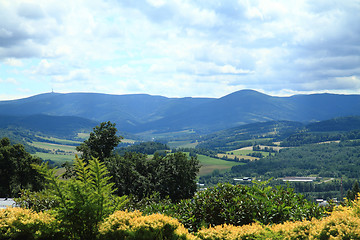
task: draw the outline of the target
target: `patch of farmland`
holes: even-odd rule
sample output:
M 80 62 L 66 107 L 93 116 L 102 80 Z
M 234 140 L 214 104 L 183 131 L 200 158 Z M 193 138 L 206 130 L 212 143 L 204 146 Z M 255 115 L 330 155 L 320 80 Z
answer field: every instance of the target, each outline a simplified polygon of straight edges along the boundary
M 200 163 L 201 167 L 199 173 L 200 176 L 202 176 L 210 174 L 215 170 L 217 169 L 221 171 L 219 172 L 224 172 L 230 170 L 232 166 L 238 165 L 242 165 L 243 163 L 238 162 L 228 161 L 223 160 L 209 157 L 204 155 L 198 155 L 198 159 Z
M 257 160 L 260 158 L 245 155 L 241 155 L 227 154 L 218 154 L 216 155 L 220 158 L 227 157 L 229 159 L 235 159 L 235 157 L 240 160 L 240 159 L 251 160 L 251 161 L 253 160 Z
M 65 152 L 70 154 L 74 154 L 78 153 L 75 146 L 72 146 L 60 144 L 51 143 L 43 142 L 34 142 L 30 145 L 37 147 L 37 148 L 41 148 L 52 152 L 57 152 L 55 151 L 62 152 L 60 151 Z
M 74 161 L 75 157 L 75 155 L 62 155 L 58 154 L 48 153 L 36 152 L 38 153 L 34 154 L 35 156 L 39 157 L 44 160 L 50 160 L 54 162 L 55 164 L 60 165 L 65 162 L 70 161 L 70 162 Z

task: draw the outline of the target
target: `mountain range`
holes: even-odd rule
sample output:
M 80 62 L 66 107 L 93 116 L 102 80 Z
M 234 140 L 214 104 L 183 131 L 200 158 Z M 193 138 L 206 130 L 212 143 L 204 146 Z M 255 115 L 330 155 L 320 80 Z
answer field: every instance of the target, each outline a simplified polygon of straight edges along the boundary
M 35 115 L 74 117 L 84 125 L 80 118 L 89 120 L 88 124 L 94 124 L 104 121 L 111 121 L 116 123 L 119 130 L 131 133 L 151 133 L 172 132 L 188 130 L 193 130 L 199 133 L 208 133 L 244 124 L 259 122 L 284 120 L 288 121 L 309 122 L 314 122 L 343 116 L 360 115 L 360 95 L 325 94 L 296 95 L 288 97 L 279 97 L 271 96 L 252 90 L 241 90 L 219 98 L 172 98 L 142 94 L 116 95 L 93 93 L 47 93 L 16 100 L 0 101 L 0 119 L 4 120 L 8 116 L 23 118 Z M 67 118 L 66 124 L 71 124 Z M 61 119 L 56 123 L 61 124 Z M 47 121 L 41 123 L 46 125 Z

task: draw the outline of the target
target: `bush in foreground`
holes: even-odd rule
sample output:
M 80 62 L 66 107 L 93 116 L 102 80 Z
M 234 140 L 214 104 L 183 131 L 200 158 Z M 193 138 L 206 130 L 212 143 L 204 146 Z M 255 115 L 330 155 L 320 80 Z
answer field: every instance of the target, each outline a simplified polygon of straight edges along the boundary
M 41 212 L 38 213 L 28 209 L 18 208 L 9 208 L 5 209 L 0 209 L 0 239 L 20 239 L 24 240 L 29 239 L 55 239 L 60 238 L 60 234 L 57 229 L 58 223 L 55 218 L 51 215 L 47 213 Z
M 179 239 L 196 239 L 195 236 L 188 233 L 187 229 L 175 219 L 161 214 L 144 215 L 138 211 L 131 212 L 123 211 L 117 211 L 106 219 L 100 226 L 99 233 L 100 231 L 100 239 L 126 239 L 130 240 L 145 239 L 157 240 L 172 239 L 172 240 Z
M 275 187 L 267 186 L 265 181 L 261 183 L 257 183 L 251 186 L 224 184 L 219 184 L 215 187 L 199 192 L 191 199 L 182 201 L 174 207 L 171 211 L 165 212 L 178 219 L 182 223 L 191 231 L 196 232 L 202 227 L 214 226 L 224 224 L 230 224 L 235 226 L 239 226 L 257 222 L 264 224 L 271 224 L 282 223 L 288 221 L 310 220 L 313 218 L 319 218 L 325 215 L 325 210 L 317 205 L 306 200 L 302 195 L 295 193 L 293 189 L 289 188 Z
M 337 207 L 329 216 L 317 219 L 298 221 L 288 221 L 278 224 L 262 224 L 258 222 L 240 226 L 225 224 L 200 229 L 197 233 L 190 234 L 184 226 L 176 219 L 160 214 L 145 215 L 138 211 L 129 212 L 127 211 L 117 211 L 106 218 L 100 223 L 96 239 L 141 239 L 145 240 L 176 239 L 221 240 L 262 239 L 316 239 L 320 240 L 335 239 L 360 239 L 360 200 L 356 200 L 349 205 L 351 206 L 341 207 Z M 0 210 L 0 239 L 68 239 L 68 235 L 63 235 L 58 228 L 59 224 L 51 214 L 42 212 L 37 213 L 27 209 L 15 208 L 8 208 L 10 209 Z
M 213 227 L 201 229 L 196 235 L 199 238 L 203 240 L 219 240 L 258 239 L 316 239 L 320 240 L 335 239 L 360 239 L 360 200 L 353 201 L 351 207 L 337 207 L 329 216 L 317 219 L 298 221 L 287 221 L 283 223 L 270 225 L 263 225 L 259 223 L 254 223 L 247 225 L 237 227 L 232 225 L 220 225 Z

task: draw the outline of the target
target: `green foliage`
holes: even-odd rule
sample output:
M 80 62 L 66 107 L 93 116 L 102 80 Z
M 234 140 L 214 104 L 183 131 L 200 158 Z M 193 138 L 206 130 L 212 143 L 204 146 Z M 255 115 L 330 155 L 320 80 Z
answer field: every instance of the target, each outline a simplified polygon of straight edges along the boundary
M 347 195 L 347 197 L 348 201 L 352 200 L 356 200 L 355 199 L 358 195 L 360 192 L 359 184 L 358 181 L 355 181 L 353 185 L 351 190 L 348 190 Z
M 141 143 L 127 147 L 124 147 L 117 150 L 115 152 L 121 155 L 124 155 L 126 151 L 127 152 L 133 152 L 145 154 L 149 154 L 147 155 L 153 154 L 158 151 L 170 150 L 170 148 L 165 144 L 157 142 L 143 142 L 145 143 Z
M 270 121 L 268 122 L 262 122 L 247 124 L 232 128 L 221 131 L 202 137 L 200 144 L 195 148 L 203 148 L 215 150 L 220 151 L 227 151 L 249 146 L 262 143 L 263 145 L 267 145 L 271 142 L 271 138 L 282 139 L 291 134 L 302 128 L 303 126 L 300 122 L 282 121 Z
M 49 169 L 46 163 L 39 166 L 34 166 L 46 179 L 48 183 L 47 187 L 55 197 L 59 204 L 54 210 L 56 218 L 60 220 L 63 232 L 71 239 L 95 239 L 98 231 L 98 225 L 102 220 L 117 209 L 121 208 L 126 201 L 126 196 L 118 197 L 114 195 L 113 183 L 110 183 L 110 179 L 105 164 L 94 158 L 90 160 L 87 166 L 83 160 L 76 157 L 75 162 L 75 167 L 76 177 L 66 181 L 60 181 L 59 176 L 55 176 L 55 169 Z
M 342 131 L 350 131 L 358 129 L 360 129 L 360 116 L 350 116 L 346 117 L 340 117 L 327 120 L 319 122 L 311 123 L 306 127 L 311 131 L 316 132 Z
M 16 144 L 22 144 L 27 152 L 32 153 L 32 154 L 38 151 L 39 151 L 39 149 L 33 146 L 29 145 L 31 142 L 38 139 L 35 135 L 34 133 L 29 130 L 23 128 L 17 127 L 8 127 L 6 128 L 1 128 L 0 131 L 0 138 L 5 138 L 5 137 L 10 139 L 11 143 Z
M 42 187 L 43 178 L 31 167 L 31 164 L 40 164 L 41 160 L 38 158 L 33 157 L 27 152 L 25 150 L 24 146 L 20 144 L 11 145 L 9 138 L 4 138 L 0 140 L 0 196 L 17 196 L 21 189 L 25 188 L 35 190 L 40 190 Z
M 316 205 L 305 200 L 302 195 L 296 194 L 293 189 L 278 187 L 273 188 L 262 183 L 258 183 L 250 186 L 223 184 L 219 184 L 215 187 L 197 193 L 192 199 L 182 200 L 179 204 L 175 205 L 172 214 L 191 231 L 196 231 L 205 226 L 205 227 L 223 224 L 231 224 L 237 226 L 258 222 L 265 224 L 281 223 L 286 221 L 303 220 L 324 216 L 324 210 Z
M 115 126 L 117 124 L 109 122 L 101 122 L 100 126 L 96 126 L 90 134 L 90 137 L 86 140 L 81 145 L 76 148 L 77 151 L 82 152 L 82 159 L 89 160 L 93 157 L 97 158 L 101 161 L 104 161 L 105 158 L 109 158 L 112 154 L 113 150 L 121 141 L 122 137 L 116 135 L 117 130 Z
M 285 149 L 276 154 L 254 162 L 250 162 L 244 166 L 234 166 L 228 177 L 237 176 L 261 176 L 270 177 L 299 176 L 303 176 L 316 175 L 322 177 L 339 177 L 358 178 L 358 173 L 360 172 L 359 157 L 360 146 L 356 146 L 348 145 L 346 141 L 339 143 L 318 144 L 310 145 L 306 145 L 301 147 Z
M 188 158 L 184 153 L 178 152 L 173 154 L 169 154 L 165 156 L 161 156 L 156 153 L 152 159 L 148 159 L 146 155 L 137 153 L 127 153 L 123 156 L 116 155 L 115 157 L 106 159 L 106 164 L 118 190 L 117 195 L 129 194 L 134 195 L 141 199 L 142 198 L 150 195 L 154 192 L 158 192 L 162 198 L 169 196 L 174 202 L 184 198 L 192 197 L 196 189 L 196 183 L 195 181 L 200 167 L 199 162 L 196 157 L 192 157 Z
M 15 201 L 17 206 L 24 208 L 31 209 L 37 212 L 49 210 L 59 206 L 59 202 L 55 196 L 51 194 L 49 190 L 47 189 L 38 192 L 34 192 L 26 189 L 22 189 L 20 193 L 20 197 L 19 198 L 15 198 L 14 201 Z
M 133 211 L 137 210 L 145 214 L 161 213 L 166 214 L 173 211 L 172 210 L 174 204 L 171 200 L 170 198 L 166 197 L 167 198 L 162 198 L 158 192 L 154 192 L 150 195 L 140 199 L 133 195 L 129 195 L 129 200 L 125 206 L 124 205 L 124 210 Z

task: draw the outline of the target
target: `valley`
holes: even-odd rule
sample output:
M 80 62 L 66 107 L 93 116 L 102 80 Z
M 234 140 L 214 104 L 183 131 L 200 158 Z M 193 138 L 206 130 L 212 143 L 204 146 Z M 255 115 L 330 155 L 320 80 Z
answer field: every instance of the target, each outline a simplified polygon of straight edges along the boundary
M 207 188 L 221 182 L 229 182 L 233 184 L 240 184 L 233 179 L 249 178 L 259 180 L 271 180 L 273 184 L 289 184 L 310 198 L 343 197 L 346 192 L 359 177 L 360 167 L 360 95 L 317 94 L 286 97 L 273 97 L 250 90 L 242 90 L 218 99 L 202 98 L 170 98 L 146 95 L 114 95 L 75 93 L 71 94 L 59 94 L 55 93 L 38 95 L 30 98 L 11 101 L 0 101 L 0 137 L 8 137 L 14 143 L 22 143 L 27 151 L 54 166 L 61 167 L 66 162 L 72 162 L 77 154 L 76 148 L 88 137 L 93 128 L 103 121 L 114 121 L 118 130 L 118 134 L 124 138 L 116 149 L 121 152 L 126 152 L 129 147 L 148 142 L 156 142 L 164 144 L 169 148 L 165 152 L 181 151 L 198 158 L 201 166 L 197 180 Z M 310 183 L 283 183 L 283 177 L 314 177 L 318 180 Z M 338 104 L 341 108 L 327 107 L 327 101 Z

